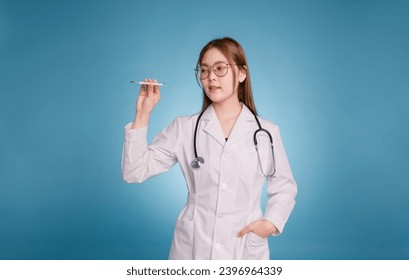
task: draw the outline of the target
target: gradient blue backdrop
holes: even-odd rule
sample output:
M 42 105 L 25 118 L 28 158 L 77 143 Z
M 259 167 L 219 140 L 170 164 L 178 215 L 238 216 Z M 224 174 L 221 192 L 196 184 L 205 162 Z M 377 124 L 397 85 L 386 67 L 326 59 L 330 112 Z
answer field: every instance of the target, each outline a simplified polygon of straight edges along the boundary
M 151 76 L 169 84 L 162 89 L 162 98 L 151 119 L 149 140 L 177 116 L 193 114 L 200 110 L 201 92 L 196 84 L 193 71 L 200 49 L 211 39 L 227 35 L 239 40 L 247 53 L 256 103 L 260 115 L 280 125 L 283 139 L 299 190 L 296 207 L 282 236 L 270 239 L 271 259 L 409 259 L 408 113 L 409 97 L 409 1 L 109 1 L 10 1 L 0 1 L 0 259 L 167 259 L 174 223 L 186 199 L 185 181 L 178 166 L 140 185 L 126 184 L 121 177 L 121 158 L 124 125 L 133 119 L 138 87 L 128 81 Z

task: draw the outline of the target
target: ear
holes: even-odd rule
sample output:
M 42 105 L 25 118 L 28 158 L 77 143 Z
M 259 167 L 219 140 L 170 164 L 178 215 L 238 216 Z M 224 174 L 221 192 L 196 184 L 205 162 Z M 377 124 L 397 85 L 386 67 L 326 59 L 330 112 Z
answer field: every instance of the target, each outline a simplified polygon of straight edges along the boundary
M 245 69 L 239 68 L 239 81 L 240 83 L 244 82 L 245 78 L 246 80 L 247 74 L 247 66 L 245 65 L 241 66 Z

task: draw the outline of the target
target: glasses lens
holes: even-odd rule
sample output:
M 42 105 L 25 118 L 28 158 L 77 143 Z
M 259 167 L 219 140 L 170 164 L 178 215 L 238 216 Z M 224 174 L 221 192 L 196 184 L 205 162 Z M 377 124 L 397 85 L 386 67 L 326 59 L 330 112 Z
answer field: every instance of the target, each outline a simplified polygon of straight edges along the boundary
M 198 74 L 201 80 L 206 79 L 208 77 L 209 73 L 209 71 L 210 71 L 208 67 L 204 66 L 199 66 L 198 69 Z
M 220 62 L 222 63 L 218 63 L 213 66 L 214 70 L 214 72 L 217 76 L 221 77 L 226 75 L 228 70 L 228 65 L 226 63 Z
M 198 66 L 196 70 L 196 74 L 200 79 L 201 80 L 208 78 L 210 72 L 213 68 L 213 71 L 217 76 L 222 77 L 226 75 L 228 71 L 228 64 L 223 62 L 219 62 L 209 68 L 208 66 Z

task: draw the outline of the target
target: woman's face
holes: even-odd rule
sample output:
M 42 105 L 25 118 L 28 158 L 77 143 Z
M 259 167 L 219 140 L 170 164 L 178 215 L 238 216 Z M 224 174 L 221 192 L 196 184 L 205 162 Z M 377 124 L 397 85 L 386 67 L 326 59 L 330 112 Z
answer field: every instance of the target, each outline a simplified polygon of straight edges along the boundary
M 211 101 L 216 103 L 223 102 L 236 99 L 238 100 L 237 91 L 239 83 L 245 80 L 245 73 L 239 70 L 236 65 L 230 65 L 227 58 L 216 48 L 212 48 L 205 52 L 202 59 L 201 64 L 202 71 L 204 70 L 208 72 L 208 77 L 200 81 L 206 94 Z M 217 76 L 214 71 L 223 71 L 221 67 L 227 67 L 227 74 L 222 77 Z M 229 64 L 229 65 L 221 64 L 217 63 L 222 62 Z M 235 84 L 233 84 L 234 76 L 236 76 Z M 216 64 L 216 69 L 212 68 Z

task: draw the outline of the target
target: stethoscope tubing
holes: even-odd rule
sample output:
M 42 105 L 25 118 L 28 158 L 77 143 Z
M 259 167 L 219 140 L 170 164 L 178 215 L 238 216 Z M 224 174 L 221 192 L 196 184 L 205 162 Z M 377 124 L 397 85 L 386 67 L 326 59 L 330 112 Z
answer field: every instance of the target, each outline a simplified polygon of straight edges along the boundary
M 260 121 L 258 119 L 255 113 L 252 112 L 254 116 L 259 128 L 255 131 L 253 136 L 253 140 L 257 153 L 261 171 L 264 176 L 267 177 L 274 177 L 276 172 L 275 156 L 274 152 L 273 139 L 269 131 L 261 127 Z M 268 135 L 271 145 L 272 156 L 273 166 L 273 173 L 269 174 L 264 173 L 261 162 L 261 160 L 258 148 L 257 133 L 259 133 L 260 132 L 264 132 Z M 198 125 L 201 118 L 204 112 L 203 110 L 198 117 L 197 121 L 196 122 L 194 133 L 194 140 L 193 142 L 195 158 L 192 162 L 191 164 L 192 168 L 196 169 L 201 167 L 204 163 L 204 159 L 203 158 L 198 156 L 197 152 L 197 148 L 196 144 L 197 140 L 197 135 Z
M 199 116 L 196 122 L 194 134 L 194 150 L 195 158 L 198 158 L 197 151 L 196 142 L 196 138 L 197 134 L 198 124 L 200 120 L 202 115 L 203 115 L 204 111 L 202 111 Z

